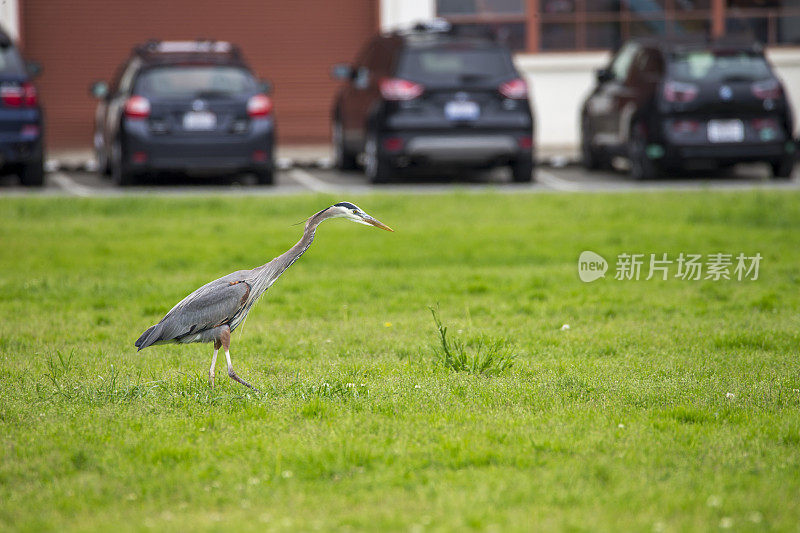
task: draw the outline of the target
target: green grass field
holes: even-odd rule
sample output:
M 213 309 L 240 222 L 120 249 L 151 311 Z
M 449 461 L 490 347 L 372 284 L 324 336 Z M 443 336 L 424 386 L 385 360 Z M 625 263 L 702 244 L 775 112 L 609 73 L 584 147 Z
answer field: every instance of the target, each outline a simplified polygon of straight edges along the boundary
M 565 529 L 578 531 L 797 530 L 800 514 L 800 193 L 751 191 L 604 195 L 461 193 L 424 196 L 375 195 L 358 197 L 0 198 L 0 530 L 360 530 Z M 158 346 L 136 353 L 133 340 L 191 290 L 219 276 L 266 262 L 298 240 L 302 228 L 291 224 L 338 200 L 351 200 L 395 229 L 393 234 L 336 220 L 323 223 L 312 248 L 267 292 L 232 339 L 232 358 L 238 374 L 265 391 L 259 396 L 228 380 L 223 359 L 214 391 L 206 384 L 211 345 Z M 623 253 L 761 253 L 760 278 L 754 281 L 614 281 L 614 259 Z M 472 357 L 480 341 L 510 356 L 511 368 L 490 362 L 486 373 L 453 370 L 442 363 L 438 333 L 429 308 L 436 305 L 448 335 Z M 577 278 L 577 257 L 582 250 L 598 251 L 612 263 L 605 279 L 587 285 Z

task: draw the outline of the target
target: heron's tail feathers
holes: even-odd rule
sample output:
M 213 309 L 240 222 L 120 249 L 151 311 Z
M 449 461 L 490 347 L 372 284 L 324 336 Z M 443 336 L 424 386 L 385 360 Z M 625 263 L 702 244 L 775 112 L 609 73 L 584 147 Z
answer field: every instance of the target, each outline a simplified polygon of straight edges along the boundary
M 153 344 L 158 341 L 161 332 L 161 328 L 158 328 L 159 324 L 150 327 L 139 337 L 135 344 L 139 351 Z

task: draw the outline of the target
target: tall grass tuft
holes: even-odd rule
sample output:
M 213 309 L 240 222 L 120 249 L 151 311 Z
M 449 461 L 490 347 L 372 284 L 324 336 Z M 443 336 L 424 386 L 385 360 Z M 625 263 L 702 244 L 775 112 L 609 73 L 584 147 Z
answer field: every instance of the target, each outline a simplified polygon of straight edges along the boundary
M 504 340 L 496 340 L 490 341 L 482 337 L 468 344 L 460 339 L 449 339 L 447 335 L 447 328 L 442 322 L 437 308 L 430 307 L 431 312 L 438 331 L 439 343 L 434 348 L 435 361 L 449 370 L 487 376 L 497 375 L 509 369 L 513 366 L 515 355 L 512 351 L 512 347 Z

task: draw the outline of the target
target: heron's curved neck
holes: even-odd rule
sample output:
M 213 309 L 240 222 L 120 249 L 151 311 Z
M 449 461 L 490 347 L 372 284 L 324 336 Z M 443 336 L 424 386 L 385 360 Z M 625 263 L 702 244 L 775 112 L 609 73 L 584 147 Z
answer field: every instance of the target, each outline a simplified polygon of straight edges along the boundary
M 306 223 L 303 234 L 300 240 L 288 250 L 268 263 L 255 270 L 260 271 L 258 276 L 264 283 L 258 283 L 257 292 L 259 294 L 258 290 L 263 291 L 273 282 L 301 256 L 312 244 L 317 226 L 325 219 L 323 210 L 310 218 Z
M 314 239 L 316 229 L 323 219 L 315 215 L 309 219 L 306 223 L 303 234 L 300 240 L 286 252 L 278 257 L 281 258 L 285 257 L 292 260 L 283 268 L 287 268 L 303 254 L 311 245 Z

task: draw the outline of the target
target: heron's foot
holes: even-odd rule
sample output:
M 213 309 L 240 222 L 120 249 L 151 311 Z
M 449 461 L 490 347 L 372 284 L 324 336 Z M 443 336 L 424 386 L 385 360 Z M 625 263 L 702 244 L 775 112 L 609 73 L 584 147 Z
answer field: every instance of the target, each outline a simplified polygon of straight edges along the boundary
M 239 377 L 231 367 L 228 372 L 229 377 L 235 381 L 257 392 L 261 392 L 256 388 L 254 387 L 244 380 Z

